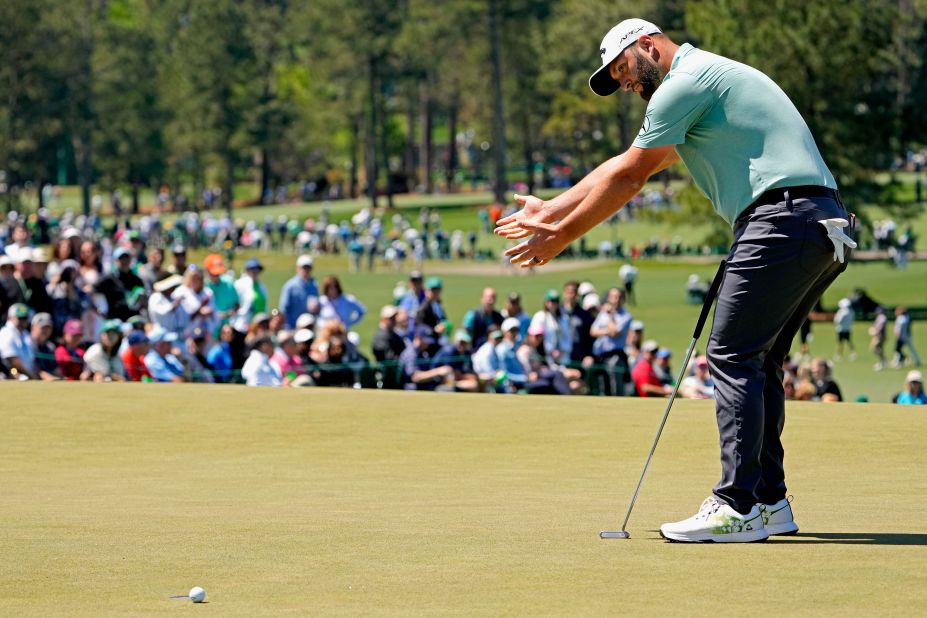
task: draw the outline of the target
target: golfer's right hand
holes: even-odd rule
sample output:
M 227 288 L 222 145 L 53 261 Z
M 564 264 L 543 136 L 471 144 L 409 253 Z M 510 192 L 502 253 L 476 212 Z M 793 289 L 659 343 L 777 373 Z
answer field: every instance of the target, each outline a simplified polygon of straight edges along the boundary
M 526 196 L 515 194 L 514 199 L 523 209 L 496 222 L 495 234 L 513 240 L 524 238 L 534 233 L 522 227 L 522 222 L 544 223 L 548 222 L 545 217 L 544 201 L 533 195 Z

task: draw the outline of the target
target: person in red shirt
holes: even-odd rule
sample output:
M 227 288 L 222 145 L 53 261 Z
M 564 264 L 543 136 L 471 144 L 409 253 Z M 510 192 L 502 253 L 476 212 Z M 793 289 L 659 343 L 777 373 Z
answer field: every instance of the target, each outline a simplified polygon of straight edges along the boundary
M 151 380 L 152 377 L 147 368 L 144 361 L 144 357 L 149 351 L 149 340 L 143 331 L 134 331 L 129 334 L 127 341 L 128 345 L 123 352 L 121 357 L 126 371 L 127 376 L 130 381 L 140 381 Z
M 636 387 L 637 394 L 642 397 L 666 397 L 672 392 L 672 387 L 663 384 L 653 366 L 656 354 L 659 348 L 658 344 L 653 339 L 644 342 L 641 348 L 641 356 L 632 370 L 631 375 Z
M 83 359 L 84 349 L 79 346 L 83 340 L 83 329 L 80 320 L 72 319 L 65 323 L 63 329 L 63 343 L 56 348 L 55 357 L 64 379 L 72 381 L 90 379 L 91 375 L 86 371 Z

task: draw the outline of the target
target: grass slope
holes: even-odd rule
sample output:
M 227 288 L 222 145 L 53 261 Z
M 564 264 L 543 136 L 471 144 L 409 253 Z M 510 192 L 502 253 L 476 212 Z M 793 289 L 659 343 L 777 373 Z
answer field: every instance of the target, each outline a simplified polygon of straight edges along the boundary
M 746 546 L 691 546 L 663 543 L 654 532 L 662 521 L 690 515 L 718 476 L 716 436 L 711 403 L 680 401 L 675 406 L 630 525 L 631 541 L 599 541 L 597 531 L 619 525 L 663 407 L 658 401 L 467 396 L 320 390 L 280 391 L 225 387 L 161 387 L 154 385 L 2 384 L 4 448 L 0 454 L 0 613 L 8 616 L 164 614 L 193 610 L 222 616 L 291 615 L 695 615 L 781 613 L 792 615 L 910 614 L 921 602 L 927 579 L 925 450 L 913 437 L 927 432 L 927 416 L 915 408 L 826 404 L 790 405 L 786 430 L 790 486 L 802 535 Z M 196 608 L 168 597 L 183 594 L 193 585 L 205 586 L 210 604 Z

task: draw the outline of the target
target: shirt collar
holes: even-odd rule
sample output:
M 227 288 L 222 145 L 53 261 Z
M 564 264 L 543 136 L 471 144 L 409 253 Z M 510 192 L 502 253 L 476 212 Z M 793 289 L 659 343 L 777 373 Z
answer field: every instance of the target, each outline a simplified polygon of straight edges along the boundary
M 689 43 L 685 43 L 681 45 L 674 56 L 671 66 L 670 71 L 675 70 L 678 64 L 682 58 L 690 53 L 696 49 L 696 48 Z

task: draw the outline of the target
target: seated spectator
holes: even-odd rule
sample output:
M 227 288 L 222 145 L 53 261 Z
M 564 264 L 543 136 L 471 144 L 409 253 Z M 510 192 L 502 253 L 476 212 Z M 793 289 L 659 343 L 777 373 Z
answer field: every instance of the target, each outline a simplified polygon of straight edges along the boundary
M 627 342 L 625 346 L 625 352 L 627 356 L 629 368 L 633 369 L 639 359 L 641 352 L 641 346 L 643 342 L 644 330 L 644 323 L 638 320 L 632 320 L 628 334 Z
M 113 381 L 125 381 L 125 368 L 119 354 L 119 349 L 122 341 L 121 324 L 120 320 L 106 320 L 101 327 L 100 342 L 92 344 L 84 354 L 84 362 L 92 380 L 96 382 Z
M 145 364 L 144 358 L 149 351 L 149 341 L 147 336 L 143 331 L 135 330 L 126 336 L 127 346 L 121 354 L 121 358 L 127 377 L 129 381 L 151 381 L 152 377 Z
M 687 302 L 691 304 L 703 304 L 709 288 L 709 284 L 705 282 L 696 274 L 691 274 L 688 279 L 686 284 Z
M 656 355 L 656 361 L 653 367 L 663 384 L 672 387 L 674 384 L 674 378 L 670 364 L 672 353 L 668 348 L 660 348 Z
M 408 390 L 434 390 L 445 381 L 453 378 L 454 368 L 449 365 L 444 365 L 436 367 L 432 367 L 432 355 L 430 351 L 435 342 L 432 329 L 421 323 L 415 330 L 411 345 L 406 348 L 399 357 L 403 372 L 402 380 L 404 388 Z
M 31 335 L 34 358 L 34 369 L 40 379 L 49 381 L 61 379 L 61 375 L 55 355 L 55 347 L 50 341 L 53 331 L 53 319 L 49 313 L 39 313 L 32 317 L 31 328 Z
M 546 357 L 543 346 L 543 327 L 532 323 L 522 344 L 516 351 L 516 356 L 524 369 L 527 377 L 526 390 L 531 394 L 553 394 L 568 395 L 572 392 L 570 386 L 562 372 L 548 367 L 545 363 Z
M 270 329 L 270 315 L 262 312 L 254 315 L 244 339 L 246 346 L 253 347 L 255 341 L 264 337 L 271 337 L 272 333 Z
M 399 310 L 394 305 L 386 305 L 381 310 L 379 327 L 373 337 L 371 346 L 374 357 L 378 362 L 391 361 L 397 360 L 406 346 L 406 341 L 395 331 L 395 318 Z
M 83 358 L 84 350 L 81 346 L 83 339 L 83 328 L 81 322 L 77 320 L 70 320 L 64 324 L 62 343 L 56 348 L 55 356 L 64 379 L 73 381 L 91 379 L 91 374 L 86 368 Z
M 313 376 L 316 386 L 350 387 L 354 385 L 356 381 L 355 372 L 345 363 L 348 363 L 346 338 L 341 333 L 328 337 L 327 342 L 320 346 L 320 350 L 324 355 L 319 365 L 317 374 Z
M 664 397 L 669 395 L 673 388 L 663 384 L 654 368 L 659 347 L 655 341 L 649 340 L 642 344 L 640 358 L 632 370 L 632 378 L 636 386 L 637 394 L 642 397 Z
M 172 350 L 172 346 L 178 339 L 176 332 L 166 331 L 163 327 L 155 326 L 150 332 L 148 336 L 151 348 L 144 358 L 144 364 L 154 381 L 168 383 L 178 383 L 187 382 L 186 372 L 182 363 Z
M 896 400 L 897 404 L 907 405 L 916 404 L 927 404 L 927 394 L 925 394 L 923 387 L 923 377 L 921 371 L 913 370 L 908 372 L 906 379 L 905 390 L 899 394 Z
M 513 392 L 525 388 L 528 381 L 527 375 L 524 368 L 518 359 L 516 353 L 520 336 L 520 321 L 513 317 L 504 319 L 502 326 L 503 340 L 497 345 L 495 350 L 501 370 L 505 375 L 507 392 Z
M 473 368 L 471 338 L 466 330 L 459 329 L 454 333 L 453 342 L 442 347 L 433 358 L 433 366 L 437 367 L 444 366 L 449 366 L 453 368 L 453 386 L 455 391 L 470 392 L 476 392 L 480 390 L 480 382 Z
M 694 399 L 712 399 L 714 396 L 714 385 L 710 374 L 708 362 L 706 356 L 699 356 L 695 359 L 693 374 L 684 378 L 680 386 L 679 394 L 685 398 Z
M 254 341 L 252 349 L 242 368 L 242 376 L 248 386 L 269 386 L 278 387 L 283 385 L 283 377 L 278 368 L 270 362 L 270 358 L 274 351 L 274 346 L 270 336 L 262 336 Z
M 185 359 L 190 378 L 192 382 L 203 383 L 215 383 L 215 378 L 213 374 L 213 368 L 207 357 L 210 337 L 207 331 L 200 327 L 195 327 L 186 340 L 186 352 Z
M 832 367 L 826 359 L 820 358 L 815 358 L 811 364 L 811 380 L 815 387 L 815 397 L 826 402 L 835 402 L 843 401 L 840 388 L 831 376 Z
M 502 326 L 503 315 L 495 309 L 496 293 L 493 288 L 487 287 L 482 291 L 480 307 L 471 310 L 466 313 L 463 320 L 463 327 L 470 335 L 474 347 L 478 348 L 486 342 L 490 328 Z
M 55 276 L 53 276 L 47 288 L 52 301 L 53 331 L 53 335 L 62 333 L 65 322 L 72 319 L 80 320 L 86 311 L 91 310 L 91 299 L 82 288 L 82 283 L 78 278 L 78 263 L 73 260 L 65 260 L 60 263 L 60 268 Z
M 0 331 L 0 355 L 5 372 L 14 377 L 24 376 L 25 379 L 38 379 L 39 375 L 36 371 L 32 340 L 29 331 L 29 307 L 22 303 L 17 303 L 10 306 L 7 312 L 7 321 Z
M 213 371 L 213 376 L 217 382 L 225 383 L 234 381 L 234 373 L 232 351 L 231 347 L 235 336 L 235 332 L 230 323 L 226 323 L 220 328 L 218 341 L 208 350 L 206 358 Z
M 284 386 L 290 386 L 298 377 L 306 374 L 306 369 L 298 353 L 298 345 L 294 338 L 294 334 L 290 331 L 280 331 L 277 341 L 278 347 L 271 358 L 271 362 L 277 367 L 283 377 Z
M 495 327 L 488 332 L 488 340 L 471 355 L 474 371 L 483 382 L 494 382 L 501 371 L 501 365 L 498 357 L 496 353 L 496 347 L 502 339 L 502 331 Z

